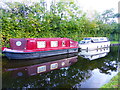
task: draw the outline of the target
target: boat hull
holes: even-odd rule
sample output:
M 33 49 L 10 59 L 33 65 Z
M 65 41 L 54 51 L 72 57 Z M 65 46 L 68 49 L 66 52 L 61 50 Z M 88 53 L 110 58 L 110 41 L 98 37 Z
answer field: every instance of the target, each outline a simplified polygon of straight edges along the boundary
M 67 49 L 55 50 L 45 51 L 31 52 L 11 52 L 7 51 L 2 53 L 5 54 L 6 57 L 10 59 L 19 59 L 17 60 L 26 59 L 33 59 L 46 57 L 51 56 L 63 54 L 71 53 L 78 52 L 78 48 L 70 48 L 72 49 Z

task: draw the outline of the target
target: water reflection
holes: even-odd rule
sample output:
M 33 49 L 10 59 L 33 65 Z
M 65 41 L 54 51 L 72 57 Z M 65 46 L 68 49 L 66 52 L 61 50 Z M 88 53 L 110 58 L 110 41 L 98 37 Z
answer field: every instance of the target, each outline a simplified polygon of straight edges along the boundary
M 69 54 L 58 56 L 43 58 L 41 59 L 43 60 L 37 60 L 23 61 L 25 60 L 21 61 L 9 61 L 5 60 L 7 61 L 3 66 L 3 88 L 20 87 L 28 87 L 26 88 L 32 87 L 36 88 L 37 87 L 49 87 L 49 84 L 52 83 L 52 86 L 50 87 L 54 87 L 57 86 L 58 83 L 56 82 L 66 79 L 64 77 L 68 76 L 68 73 L 66 72 L 69 67 L 67 66 L 70 66 L 76 62 L 77 62 L 78 58 L 77 60 L 78 56 L 77 57 L 76 53 L 72 53 L 74 54 Z M 60 69 L 61 67 L 61 70 L 56 70 L 54 69 Z M 57 73 L 56 73 L 53 71 L 51 70 L 55 70 Z M 51 78 L 47 77 L 49 76 L 53 78 Z M 37 84 L 39 86 L 36 86 L 36 82 Z M 50 73 L 45 73 L 45 72 L 49 72 Z M 44 60 L 44 62 L 40 62 L 42 61 Z M 32 64 L 34 65 L 29 65 Z M 68 68 L 63 68 L 66 67 Z M 32 77 L 27 77 L 30 76 Z M 32 62 L 34 63 L 31 63 Z M 34 76 L 35 75 L 37 76 Z M 60 77 L 60 80 L 59 79 Z
M 8 71 L 4 72 L 3 75 L 3 88 L 12 88 L 10 87 L 19 88 L 17 87 L 26 88 L 81 88 L 83 85 L 84 82 L 84 86 L 86 86 L 86 82 L 90 80 L 93 81 L 95 81 L 94 86 L 97 86 L 97 83 L 102 81 L 99 81 L 95 79 L 97 78 L 92 78 L 93 76 L 93 70 L 94 72 L 97 68 L 98 71 L 96 75 L 96 77 L 100 78 L 99 77 L 99 73 L 104 75 L 110 75 L 114 72 L 117 72 L 117 62 L 118 64 L 117 57 L 117 49 L 119 48 L 111 48 L 110 54 L 109 52 L 108 55 L 102 58 L 97 59 L 93 60 L 89 60 L 84 58 L 80 56 L 73 55 L 69 56 L 69 55 L 60 56 L 59 55 L 60 59 L 58 59 L 58 55 L 57 57 L 56 55 L 58 61 L 67 59 L 69 62 L 70 58 L 73 58 L 72 62 L 73 61 L 75 61 L 73 65 L 72 64 L 68 64 L 68 67 L 66 67 L 59 69 L 50 71 L 46 73 L 42 73 L 34 75 L 31 76 L 30 72 L 33 71 L 34 71 L 34 66 L 43 64 L 43 62 L 41 62 L 40 64 L 40 62 L 36 60 L 33 65 L 31 65 L 33 61 L 28 61 L 31 63 L 27 63 L 27 61 L 24 62 L 28 64 L 24 64 L 24 66 L 20 65 L 16 63 L 17 61 L 13 62 L 17 64 L 17 65 L 12 66 L 12 61 L 11 63 L 11 66 L 9 66 L 8 65 L 8 61 L 10 65 L 10 61 L 5 60 L 7 61 L 5 65 L 4 63 L 4 68 L 8 69 Z M 11 71 L 9 71 L 11 68 L 12 67 L 12 69 L 18 65 L 19 67 L 16 68 L 30 67 L 31 69 L 27 75 L 30 74 L 30 77 L 16 77 L 17 75 L 20 76 L 21 74 L 22 73 L 16 74 L 15 72 L 15 74 Z M 55 58 L 51 57 L 52 58 L 55 60 L 50 60 L 55 63 L 56 62 Z M 88 82 L 88 87 L 84 87 L 87 88 L 89 88 L 89 84 Z M 15 78 L 11 78 L 12 75 Z M 48 62 L 44 62 L 45 63 L 50 63 Z M 114 57 L 113 55 L 114 53 Z
M 6 64 L 3 65 L 3 70 L 4 74 L 6 72 L 11 72 L 11 74 L 13 77 L 24 76 L 30 76 L 42 73 L 48 72 L 52 70 L 58 69 L 69 66 L 76 62 L 77 62 L 77 58 L 76 53 L 72 53 L 74 54 L 67 54 L 59 56 L 49 57 L 39 59 L 33 60 L 19 60 L 21 61 L 11 60 L 13 61 L 9 60 Z
M 107 48 L 103 48 L 89 51 L 84 50 L 80 51 L 78 55 L 79 55 L 84 58 L 91 60 L 92 60 L 104 57 L 110 52 L 110 48 L 109 47 Z

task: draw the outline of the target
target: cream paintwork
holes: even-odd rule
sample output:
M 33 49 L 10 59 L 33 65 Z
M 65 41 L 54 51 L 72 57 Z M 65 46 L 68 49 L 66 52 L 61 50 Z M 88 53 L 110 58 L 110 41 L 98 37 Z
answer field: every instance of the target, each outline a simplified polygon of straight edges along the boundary
M 81 41 L 86 42 L 81 44 L 80 42 L 78 45 L 78 47 L 82 50 L 93 50 L 101 48 L 105 48 L 110 46 L 110 42 L 109 40 L 108 42 L 106 37 L 94 37 L 89 40 L 83 40 Z M 100 40 L 99 39 L 103 38 L 106 40 L 104 41 L 105 40 L 94 42 L 96 41 L 92 42 L 92 40 L 96 39 Z

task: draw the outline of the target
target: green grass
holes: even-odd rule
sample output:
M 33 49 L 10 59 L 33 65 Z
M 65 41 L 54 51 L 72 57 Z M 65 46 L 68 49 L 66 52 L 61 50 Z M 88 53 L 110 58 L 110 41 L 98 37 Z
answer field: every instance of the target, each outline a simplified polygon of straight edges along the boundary
M 120 80 L 119 75 L 120 77 L 120 72 L 115 76 L 106 84 L 101 87 L 100 90 L 103 88 L 104 89 L 105 88 L 120 88 Z M 120 90 L 120 89 L 119 89 L 119 90 Z
M 120 43 L 119 41 L 112 41 L 109 43 L 113 44 L 117 44 Z

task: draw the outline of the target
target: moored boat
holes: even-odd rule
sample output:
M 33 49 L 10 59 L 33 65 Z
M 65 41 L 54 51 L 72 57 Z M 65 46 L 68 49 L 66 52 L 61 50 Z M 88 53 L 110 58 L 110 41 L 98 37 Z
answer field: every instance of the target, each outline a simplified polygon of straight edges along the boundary
M 78 43 L 79 49 L 84 50 L 88 50 L 86 51 L 90 50 L 94 50 L 96 49 L 103 48 L 110 47 L 110 42 L 107 37 L 87 37 L 85 38 Z
M 78 52 L 78 42 L 76 41 L 74 41 L 68 38 L 11 38 L 10 41 L 10 48 L 3 47 L 5 48 L 2 49 L 2 53 L 10 59 L 32 59 L 46 57 L 56 55 L 71 53 Z

